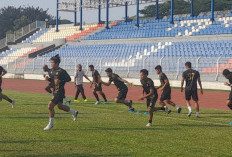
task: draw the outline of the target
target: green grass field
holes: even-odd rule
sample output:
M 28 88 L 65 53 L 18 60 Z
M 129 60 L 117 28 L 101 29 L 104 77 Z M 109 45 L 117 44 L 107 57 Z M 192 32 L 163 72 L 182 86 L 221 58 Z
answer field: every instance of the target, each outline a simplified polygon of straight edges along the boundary
M 232 119 L 231 112 L 227 111 L 201 109 L 201 118 L 198 119 L 193 116 L 187 119 L 187 109 L 183 108 L 182 113 L 178 115 L 172 107 L 173 112 L 168 116 L 163 112 L 156 112 L 154 118 L 154 126 L 147 128 L 148 115 L 133 113 L 129 113 L 127 108 L 122 105 L 112 103 L 107 105 L 94 105 L 93 102 L 76 104 L 70 105 L 74 110 L 78 109 L 80 113 L 77 121 L 73 121 L 71 115 L 56 108 L 56 115 L 53 129 L 49 131 L 42 131 L 48 122 L 48 115 L 47 104 L 51 97 L 46 94 L 27 93 L 10 91 L 3 91 L 9 96 L 15 98 L 17 105 L 14 109 L 5 101 L 0 102 L 0 156 L 26 156 L 30 157 L 35 156 L 61 157 L 62 156 L 87 156 L 135 156 L 142 157 L 146 156 L 150 157 L 157 156 L 199 156 L 224 156 L 232 156 L 232 126 L 228 124 Z M 146 107 L 145 104 L 136 103 L 135 108 L 145 112 Z

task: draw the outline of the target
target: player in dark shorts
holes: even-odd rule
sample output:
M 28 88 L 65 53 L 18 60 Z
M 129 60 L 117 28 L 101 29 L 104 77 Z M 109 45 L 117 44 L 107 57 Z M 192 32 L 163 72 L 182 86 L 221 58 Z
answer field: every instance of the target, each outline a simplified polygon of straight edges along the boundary
M 200 87 L 201 93 L 203 96 L 203 91 L 200 77 L 200 73 L 197 71 L 192 69 L 191 62 L 187 62 L 185 63 L 186 71 L 184 71 L 182 75 L 181 88 L 181 92 L 183 92 L 183 89 L 184 81 L 186 81 L 185 94 L 186 103 L 188 107 L 189 112 L 188 113 L 188 117 L 190 117 L 192 113 L 191 105 L 190 103 L 191 97 L 195 103 L 196 113 L 196 117 L 199 118 L 199 105 L 198 100 L 197 85 L 197 81 Z
M 162 93 L 160 98 L 160 102 L 159 103 L 163 106 L 171 105 L 172 106 L 176 108 L 178 113 L 182 112 L 181 111 L 181 108 L 175 104 L 175 103 L 171 101 L 171 89 L 169 81 L 165 73 L 162 72 L 162 67 L 159 65 L 155 67 L 156 72 L 159 76 L 160 81 L 161 85 L 158 87 L 156 88 L 159 89 Z
M 75 120 L 77 119 L 78 111 L 75 111 L 69 108 L 68 106 L 64 105 L 63 104 L 63 99 L 65 95 L 65 89 L 64 87 L 66 83 L 71 81 L 71 79 L 69 75 L 65 70 L 60 68 L 59 66 L 60 62 L 60 58 L 58 54 L 50 59 L 50 61 L 52 69 L 51 73 L 51 77 L 50 77 L 54 83 L 53 92 L 53 96 L 52 100 L 48 103 L 49 115 L 49 124 L 43 129 L 45 130 L 49 130 L 53 127 L 54 115 L 55 115 L 54 108 L 57 105 L 59 109 L 70 113 L 73 117 L 74 121 Z
M 48 86 L 44 89 L 49 93 L 53 95 L 52 89 L 54 88 L 54 83 L 52 79 L 51 80 L 51 75 L 52 69 L 48 68 L 48 66 L 46 65 L 43 66 L 43 71 L 48 73 L 48 76 L 44 75 L 46 74 L 43 75 L 45 79 L 46 80 L 49 82 Z M 64 102 L 65 105 L 67 102 L 69 106 L 70 104 L 71 106 L 71 101 L 72 100 L 68 99 L 65 95 L 64 98 L 66 101 L 66 103 Z
M 11 103 L 13 109 L 15 105 L 15 104 L 14 100 L 11 99 L 7 96 L 2 93 L 2 87 L 1 89 L 2 82 L 2 78 L 6 73 L 7 75 L 7 71 L 1 66 L 0 67 L 0 101 L 2 101 L 2 99 L 3 99 L 9 102 L 10 103 Z
M 230 81 L 228 82 L 230 83 L 226 82 L 225 81 L 224 85 L 231 87 L 231 91 L 229 95 L 229 97 L 226 103 L 227 103 L 227 105 L 232 111 L 232 72 L 231 72 L 227 69 L 226 68 L 223 72 L 223 76 Z
M 152 126 L 153 112 L 159 110 L 165 110 L 165 108 L 163 107 L 155 107 L 156 102 L 158 98 L 158 94 L 153 82 L 152 79 L 148 78 L 148 74 L 149 74 L 148 70 L 144 69 L 143 68 L 140 72 L 140 81 L 142 85 L 143 89 L 143 96 L 138 100 L 142 100 L 146 99 L 147 107 L 149 115 L 149 121 L 147 125 L 145 126 L 149 127 Z
M 122 103 L 129 107 L 129 111 L 132 112 L 134 112 L 134 108 L 132 106 L 132 100 L 125 100 L 128 92 L 128 87 L 124 84 L 126 83 L 132 86 L 133 84 L 123 79 L 116 74 L 113 73 L 111 68 L 109 68 L 105 70 L 106 73 L 109 78 L 109 82 L 108 83 L 104 82 L 101 79 L 101 83 L 107 86 L 111 86 L 109 85 L 113 82 L 117 88 L 119 92 L 117 98 L 115 98 L 115 102 L 118 103 Z
M 108 102 L 106 97 L 103 91 L 102 90 L 101 76 L 100 75 L 98 71 L 94 69 L 94 66 L 93 65 L 89 65 L 89 69 L 92 73 L 93 80 L 91 84 L 91 88 L 94 83 L 94 86 L 93 93 L 96 99 L 97 100 L 95 104 L 96 104 L 96 105 L 101 103 L 99 98 L 98 95 L 99 94 L 103 97 L 104 101 L 104 104 L 107 104 Z

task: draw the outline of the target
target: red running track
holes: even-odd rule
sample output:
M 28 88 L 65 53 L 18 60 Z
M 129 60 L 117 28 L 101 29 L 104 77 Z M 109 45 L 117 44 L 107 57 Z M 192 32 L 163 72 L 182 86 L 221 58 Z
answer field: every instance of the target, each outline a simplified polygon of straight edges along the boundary
M 2 86 L 3 90 L 23 91 L 24 92 L 46 93 L 47 92 L 43 89 L 48 85 L 48 82 L 44 81 L 32 80 L 10 79 L 3 79 L 3 84 Z M 228 99 L 229 93 L 230 92 L 218 91 L 204 91 L 204 95 L 202 96 L 199 92 L 199 100 L 200 106 L 201 108 L 218 109 L 225 110 L 229 110 L 227 106 L 226 105 L 226 100 Z M 138 97 L 140 97 L 142 93 L 142 88 L 137 86 L 133 86 L 135 87 L 129 87 L 129 91 L 126 99 L 130 99 L 136 102 L 138 102 Z M 172 89 L 172 99 L 177 105 L 181 106 L 185 106 L 185 104 L 184 93 L 180 93 L 180 89 Z M 106 95 L 107 99 L 114 99 L 117 95 L 117 91 L 116 86 L 112 85 L 108 87 L 104 86 L 103 85 L 103 90 Z M 66 87 L 66 95 L 70 96 L 74 96 L 76 91 L 76 89 L 74 85 L 74 83 L 67 83 L 65 89 Z M 86 96 L 91 98 L 93 97 L 92 90 L 89 86 L 88 84 L 84 84 L 85 92 Z M 159 94 L 160 96 L 160 91 Z

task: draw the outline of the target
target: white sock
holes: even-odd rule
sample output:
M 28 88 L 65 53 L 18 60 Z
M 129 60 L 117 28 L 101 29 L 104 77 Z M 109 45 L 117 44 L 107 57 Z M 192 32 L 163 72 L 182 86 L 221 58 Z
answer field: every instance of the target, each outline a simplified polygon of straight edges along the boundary
M 50 116 L 49 121 L 49 125 L 53 125 L 54 118 L 51 118 Z
M 72 109 L 70 109 L 69 113 L 73 115 L 75 114 L 75 111 Z
M 70 98 L 69 100 L 66 96 L 65 99 L 66 101 L 70 101 Z
M 180 107 L 176 105 L 175 107 L 178 111 L 179 108 Z
M 196 116 L 199 116 L 199 112 L 196 112 Z
M 188 106 L 189 113 L 190 112 L 192 112 L 191 106 Z

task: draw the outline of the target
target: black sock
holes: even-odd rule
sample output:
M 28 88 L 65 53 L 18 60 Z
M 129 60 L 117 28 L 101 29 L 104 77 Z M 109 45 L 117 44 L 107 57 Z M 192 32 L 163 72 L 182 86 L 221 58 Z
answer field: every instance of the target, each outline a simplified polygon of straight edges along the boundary
M 149 123 L 152 123 L 152 120 L 149 120 Z
M 97 100 L 98 101 L 99 101 L 99 97 L 98 97 L 97 93 L 94 93 L 94 95 Z
M 106 97 L 104 93 L 102 93 L 102 96 L 105 102 L 107 102 L 107 101 Z

